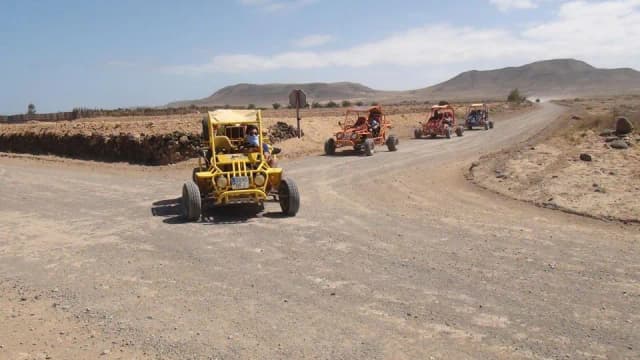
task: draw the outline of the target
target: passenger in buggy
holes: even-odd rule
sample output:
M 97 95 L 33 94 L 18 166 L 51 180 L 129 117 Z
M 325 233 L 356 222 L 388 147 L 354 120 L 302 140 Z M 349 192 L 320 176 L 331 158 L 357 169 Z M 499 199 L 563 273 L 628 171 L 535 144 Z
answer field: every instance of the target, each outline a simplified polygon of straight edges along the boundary
M 365 125 L 367 120 L 366 119 L 364 116 L 360 116 L 357 120 L 355 124 L 352 126 L 355 128 L 361 127 L 361 126 Z

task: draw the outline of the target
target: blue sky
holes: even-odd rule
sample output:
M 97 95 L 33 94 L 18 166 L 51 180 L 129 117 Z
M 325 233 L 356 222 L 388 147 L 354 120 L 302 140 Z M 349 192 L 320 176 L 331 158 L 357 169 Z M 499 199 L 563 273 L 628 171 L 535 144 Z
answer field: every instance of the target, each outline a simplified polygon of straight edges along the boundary
M 354 81 L 379 89 L 410 89 L 428 86 L 470 69 L 488 69 L 559 57 L 575 57 L 603 67 L 640 67 L 640 0 L 587 1 L 533 0 L 436 1 L 238 0 L 204 1 L 58 1 L 0 0 L 0 114 L 23 113 L 29 102 L 35 103 L 39 112 L 62 111 L 78 106 L 107 108 L 164 104 L 175 100 L 201 98 L 224 86 L 240 82 L 263 83 L 275 82 Z

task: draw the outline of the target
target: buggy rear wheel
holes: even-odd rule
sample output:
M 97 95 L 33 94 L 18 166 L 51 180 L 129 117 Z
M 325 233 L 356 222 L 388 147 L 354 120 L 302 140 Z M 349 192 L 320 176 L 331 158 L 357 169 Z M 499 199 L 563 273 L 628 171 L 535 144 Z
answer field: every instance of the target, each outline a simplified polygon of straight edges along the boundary
M 398 138 L 394 135 L 389 135 L 389 136 L 387 139 L 386 144 L 387 146 L 389 151 L 397 151 L 397 146 L 399 143 L 399 142 Z
M 414 136 L 416 139 L 420 139 L 421 138 L 423 134 L 422 135 L 422 130 L 420 129 L 414 129 Z
M 203 118 L 201 122 L 202 124 L 202 139 L 206 141 L 209 141 L 209 127 L 208 120 L 205 116 L 205 118 Z
M 445 128 L 445 135 L 447 139 L 450 139 L 452 135 L 452 131 L 450 127 L 446 127 L 448 128 Z
M 485 122 L 484 127 L 485 130 L 489 130 L 490 126 L 488 122 Z
M 184 219 L 188 221 L 196 221 L 200 218 L 201 212 L 201 205 L 202 207 L 200 192 L 198 187 L 193 181 L 189 181 L 183 185 L 181 203 L 181 214 Z
M 300 198 L 299 192 L 297 186 L 293 180 L 289 179 L 282 179 L 279 186 L 278 192 L 278 196 L 280 205 L 282 212 L 285 216 L 295 216 L 299 210 Z
M 463 136 L 463 134 L 464 130 L 462 126 L 458 126 L 460 127 L 457 127 L 455 131 L 457 136 L 459 137 Z
M 369 139 L 365 139 L 363 146 L 365 155 L 367 156 L 371 156 L 374 154 L 375 144 L 373 140 L 374 139 L 367 138 Z
M 334 138 L 331 138 L 327 139 L 324 145 L 325 154 L 328 155 L 334 155 L 335 153 L 336 147 L 336 143 Z
M 489 121 L 489 128 L 492 129 L 494 128 L 494 124 L 493 121 Z

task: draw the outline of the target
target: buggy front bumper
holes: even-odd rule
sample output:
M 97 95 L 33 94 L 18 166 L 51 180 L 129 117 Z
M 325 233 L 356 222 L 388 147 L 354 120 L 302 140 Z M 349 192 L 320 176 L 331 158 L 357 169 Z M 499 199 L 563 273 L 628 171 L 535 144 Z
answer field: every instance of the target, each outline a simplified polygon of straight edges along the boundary
M 219 194 L 215 199 L 215 205 L 242 204 L 254 204 L 264 202 L 267 198 L 267 193 L 261 189 L 245 189 L 241 190 L 231 190 L 225 191 Z

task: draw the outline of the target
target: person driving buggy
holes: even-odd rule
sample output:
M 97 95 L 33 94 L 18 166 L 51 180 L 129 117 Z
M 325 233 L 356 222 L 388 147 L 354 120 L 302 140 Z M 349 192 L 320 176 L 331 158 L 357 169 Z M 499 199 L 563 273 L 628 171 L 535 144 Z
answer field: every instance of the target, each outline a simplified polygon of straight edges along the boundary
M 244 146 L 247 150 L 256 152 L 259 151 L 260 144 L 260 140 L 258 134 L 258 128 L 250 124 L 247 128 L 246 133 Z M 275 159 L 271 153 L 276 154 L 282 151 L 278 148 L 274 148 L 272 152 L 270 145 L 265 142 L 262 143 L 262 148 L 265 160 L 271 167 L 275 166 Z
M 433 114 L 433 116 L 429 118 L 428 122 L 432 122 L 437 121 L 440 115 L 438 111 L 436 110 Z
M 372 111 L 369 116 L 368 123 L 368 127 L 370 132 L 376 137 L 377 137 L 380 129 L 380 113 L 376 111 Z
M 444 116 L 444 123 L 450 125 L 452 124 L 453 119 L 451 114 L 447 112 Z
M 255 126 L 251 125 L 249 125 L 246 129 L 244 143 L 244 147 L 247 148 L 255 148 L 259 147 L 259 143 L 260 143 L 259 139 L 258 130 Z

